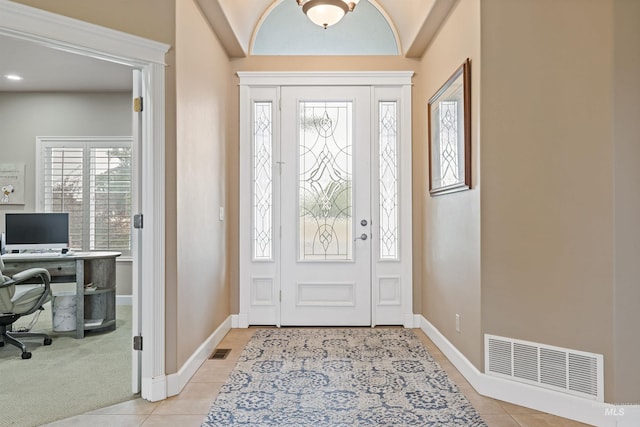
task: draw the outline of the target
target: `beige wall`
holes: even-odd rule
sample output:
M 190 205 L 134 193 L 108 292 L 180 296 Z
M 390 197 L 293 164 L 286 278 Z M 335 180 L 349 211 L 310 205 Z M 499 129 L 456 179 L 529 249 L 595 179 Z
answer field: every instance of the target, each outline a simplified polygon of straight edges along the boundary
M 637 0 L 616 0 L 614 12 L 614 60 L 615 70 L 614 93 L 614 230 L 615 253 L 613 303 L 613 311 L 614 368 L 611 381 L 615 384 L 613 395 L 610 400 L 619 403 L 640 403 L 640 367 L 638 363 L 640 352 L 640 342 L 638 338 L 640 290 L 638 283 L 640 276 L 640 228 L 638 224 L 640 217 L 640 120 L 640 83 L 638 79 L 640 71 L 640 4 Z
M 229 309 L 229 293 L 226 278 L 226 223 L 219 220 L 219 207 L 226 207 L 225 195 L 226 187 L 225 147 L 233 144 L 227 134 L 228 101 L 230 94 L 230 69 L 226 55 L 193 0 L 176 2 L 176 48 L 177 150 L 177 227 L 178 291 L 174 298 L 177 308 L 177 367 L 181 367 L 192 354 L 231 313 Z
M 153 40 L 173 45 L 175 32 L 175 15 L 174 0 L 111 0 L 107 1 L 99 0 L 10 0 L 12 1 L 91 23 L 147 38 Z M 152 12 L 152 19 L 149 18 Z
M 640 214 L 638 126 L 638 3 L 634 0 L 461 0 L 421 60 L 391 57 L 252 57 L 228 61 L 192 1 L 148 0 L 105 2 L 98 0 L 18 0 L 24 3 L 174 45 L 178 25 L 178 49 L 167 54 L 167 268 L 167 373 L 176 372 L 190 354 L 227 315 L 238 311 L 238 104 L 237 71 L 372 70 L 414 70 L 413 110 L 414 114 L 414 310 L 432 322 L 477 368 L 482 366 L 482 335 L 488 333 L 605 354 L 606 401 L 639 403 L 637 315 L 640 232 L 636 222 Z M 426 101 L 467 56 L 472 61 L 473 190 L 434 198 L 427 196 Z M 227 235 L 217 217 L 219 206 L 225 206 Z M 455 312 L 462 315 L 462 333 L 454 332 Z M 176 145 L 176 111 L 180 134 Z M 175 98 L 176 62 L 179 69 Z
M 414 139 L 416 172 L 420 171 L 419 194 L 414 200 L 424 203 L 424 214 L 419 220 L 423 228 L 424 243 L 418 263 L 423 268 L 422 309 L 420 313 L 453 343 L 476 367 L 481 368 L 482 356 L 482 339 L 480 325 L 480 175 L 479 148 L 481 141 L 479 133 L 480 77 L 481 70 L 480 55 L 480 0 L 467 0 L 458 3 L 444 26 L 432 42 L 422 59 L 416 93 L 419 102 L 414 117 Z M 428 139 L 426 118 L 428 101 L 467 58 L 471 61 L 472 91 L 471 99 L 472 173 L 472 190 L 433 197 L 429 195 Z M 456 314 L 460 315 L 460 332 L 455 332 Z
M 484 0 L 482 4 L 481 147 L 481 226 L 482 332 L 596 353 L 604 354 L 606 400 L 610 402 L 614 393 L 612 376 L 614 361 L 612 332 L 613 224 L 612 93 L 613 69 L 612 56 L 612 0 Z

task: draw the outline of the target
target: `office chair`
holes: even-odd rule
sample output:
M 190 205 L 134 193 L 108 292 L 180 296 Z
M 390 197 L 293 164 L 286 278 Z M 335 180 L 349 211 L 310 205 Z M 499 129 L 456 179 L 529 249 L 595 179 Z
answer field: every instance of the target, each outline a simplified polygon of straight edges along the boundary
M 25 344 L 18 340 L 18 338 L 38 338 L 43 339 L 43 345 L 50 345 L 52 341 L 50 337 L 43 333 L 19 332 L 12 332 L 11 327 L 19 318 L 33 313 L 39 310 L 43 310 L 42 305 L 51 299 L 50 278 L 49 272 L 43 268 L 33 268 L 17 273 L 10 278 L 2 275 L 2 269 L 4 265 L 0 256 L 0 348 L 7 343 L 14 345 L 22 350 L 22 359 L 31 359 L 31 352 L 27 351 Z M 36 279 L 40 286 L 28 290 L 15 296 L 15 286 L 31 279 Z

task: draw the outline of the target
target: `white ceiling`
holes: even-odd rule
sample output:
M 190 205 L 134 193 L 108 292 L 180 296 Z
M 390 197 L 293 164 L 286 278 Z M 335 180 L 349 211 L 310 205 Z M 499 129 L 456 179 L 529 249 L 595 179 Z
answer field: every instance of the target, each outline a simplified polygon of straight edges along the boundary
M 0 35 L 0 92 L 7 91 L 130 91 L 132 87 L 132 69 L 126 66 L 59 50 L 16 38 Z M 6 74 L 17 74 L 24 78 L 20 81 L 12 81 L 5 78 Z

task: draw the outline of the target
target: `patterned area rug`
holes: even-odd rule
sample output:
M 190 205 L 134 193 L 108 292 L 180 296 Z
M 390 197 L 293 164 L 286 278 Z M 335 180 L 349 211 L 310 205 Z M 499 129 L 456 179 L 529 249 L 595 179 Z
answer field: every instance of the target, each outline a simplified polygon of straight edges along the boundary
M 487 427 L 470 403 L 433 359 L 411 330 L 400 329 L 340 328 L 262 329 L 257 331 L 243 351 L 238 363 L 224 384 L 202 427 L 260 426 L 333 427 L 374 426 L 436 426 Z

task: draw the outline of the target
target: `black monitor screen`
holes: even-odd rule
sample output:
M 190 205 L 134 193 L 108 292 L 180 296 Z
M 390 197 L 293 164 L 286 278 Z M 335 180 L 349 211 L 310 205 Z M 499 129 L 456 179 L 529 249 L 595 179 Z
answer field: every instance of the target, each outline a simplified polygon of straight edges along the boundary
M 5 213 L 5 244 L 7 250 L 18 249 L 55 249 L 68 247 L 69 237 L 69 228 L 68 213 Z

